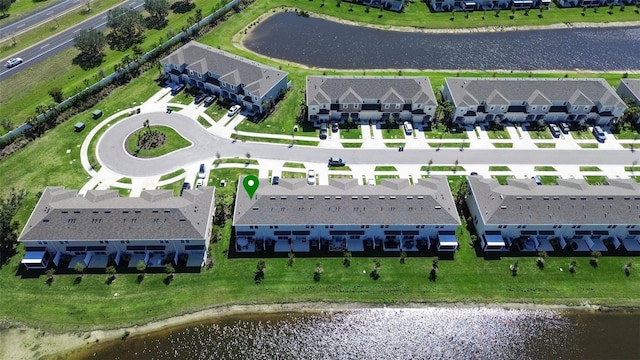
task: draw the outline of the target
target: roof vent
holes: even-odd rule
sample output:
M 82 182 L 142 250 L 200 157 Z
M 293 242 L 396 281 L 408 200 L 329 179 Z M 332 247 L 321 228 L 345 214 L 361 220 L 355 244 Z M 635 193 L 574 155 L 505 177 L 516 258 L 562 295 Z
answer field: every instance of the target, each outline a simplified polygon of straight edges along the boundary
M 438 205 L 436 205 L 435 208 L 437 210 L 442 209 L 442 207 Z
M 324 199 L 327 200 L 331 199 L 331 197 L 329 196 L 324 196 Z
M 253 207 L 252 210 L 259 210 L 259 207 Z

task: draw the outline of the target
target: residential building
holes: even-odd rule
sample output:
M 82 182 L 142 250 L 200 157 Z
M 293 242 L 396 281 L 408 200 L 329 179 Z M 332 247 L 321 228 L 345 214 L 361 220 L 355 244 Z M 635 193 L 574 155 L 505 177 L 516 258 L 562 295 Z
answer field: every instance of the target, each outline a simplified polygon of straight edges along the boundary
M 631 99 L 634 105 L 640 107 L 640 79 L 622 79 L 617 89 L 617 92 L 623 100 Z M 640 117 L 637 117 L 634 119 L 636 123 L 640 123 Z
M 330 179 L 328 185 L 308 185 L 306 179 L 280 179 L 278 185 L 270 185 L 268 179 L 262 179 L 255 195 L 251 199 L 240 185 L 237 192 L 233 222 L 234 239 L 232 245 L 236 252 L 250 252 L 269 251 L 286 253 L 293 252 L 349 251 L 355 253 L 361 252 L 390 251 L 422 252 L 431 251 L 454 252 L 458 245 L 455 233 L 460 221 L 446 177 L 435 176 L 427 179 L 420 179 L 413 185 L 406 179 L 382 179 L 377 186 L 359 185 L 357 179 Z
M 584 179 L 559 179 L 556 185 L 537 185 L 535 179 L 507 179 L 507 185 L 500 185 L 496 179 L 486 179 L 479 176 L 469 176 L 470 194 L 466 200 L 482 249 L 486 251 L 511 252 L 567 251 L 584 252 L 599 251 L 603 253 L 621 251 L 640 251 L 640 184 L 631 179 L 609 179 L 609 185 L 588 185 Z
M 348 121 L 376 123 L 391 121 L 399 122 L 410 121 L 416 125 L 431 122 L 436 113 L 437 101 L 428 77 L 391 77 L 349 76 L 308 76 L 306 83 L 306 101 L 308 113 L 308 120 L 312 122 L 317 126 L 322 123 L 333 122 L 344 123 Z
M 483 11 L 490 10 L 509 10 L 514 9 L 518 10 L 525 9 L 536 9 L 543 8 L 548 9 L 551 3 L 551 0 L 430 0 L 428 4 L 432 12 L 449 12 L 453 11 L 460 12 Z
M 203 264 L 210 239 L 214 206 L 214 187 L 206 187 L 184 191 L 181 197 L 174 197 L 172 190 L 144 190 L 139 197 L 119 197 L 117 190 L 89 190 L 84 197 L 74 190 L 68 190 L 63 187 L 47 187 L 42 194 L 18 240 L 27 250 L 21 264 L 28 270 L 52 267 L 73 269 L 78 261 L 88 268 L 104 268 L 110 266 L 135 269 L 141 260 L 149 267 L 159 267 L 170 262 L 180 268 L 198 268 Z
M 453 122 L 458 124 L 523 123 L 530 122 L 545 123 L 566 122 L 570 124 L 595 125 L 603 126 L 612 124 L 619 120 L 627 107 L 609 84 L 603 79 L 537 79 L 527 78 L 523 79 L 501 78 L 446 78 L 442 93 L 444 99 L 451 101 L 454 107 L 452 116 Z
M 192 41 L 160 61 L 166 77 L 175 83 L 182 83 L 222 97 L 243 106 L 243 108 L 251 113 L 262 113 L 282 96 L 288 87 L 287 73 L 221 50 Z
M 615 6 L 630 5 L 634 5 L 638 3 L 638 0 L 556 0 L 558 7 L 575 7 L 588 8 L 604 6 L 609 6 L 613 5 Z
M 398 12 L 402 12 L 404 8 L 405 0 L 344 0 L 347 2 L 378 8 L 382 7 L 383 9 Z

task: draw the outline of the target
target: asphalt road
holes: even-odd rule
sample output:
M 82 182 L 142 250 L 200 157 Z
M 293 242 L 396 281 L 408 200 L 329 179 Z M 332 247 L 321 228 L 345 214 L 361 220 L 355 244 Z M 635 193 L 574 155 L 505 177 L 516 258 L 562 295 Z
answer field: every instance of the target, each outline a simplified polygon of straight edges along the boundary
M 473 150 L 445 149 L 419 149 L 400 152 L 395 149 L 323 149 L 314 147 L 290 146 L 282 144 L 233 142 L 229 139 L 224 139 L 208 132 L 198 123 L 187 117 L 178 113 L 168 114 L 160 112 L 135 115 L 117 123 L 104 133 L 97 146 L 98 159 L 102 165 L 124 176 L 131 177 L 142 177 L 166 174 L 183 167 L 187 164 L 209 162 L 219 153 L 221 157 L 236 157 L 245 158 L 248 151 L 255 158 L 305 162 L 327 163 L 329 157 L 334 156 L 342 157 L 349 164 L 428 164 L 430 159 L 436 164 L 454 164 L 456 160 L 469 171 L 473 171 L 473 164 L 536 165 L 632 165 L 634 161 L 640 162 L 640 153 L 627 150 L 603 150 L 599 149 L 567 150 L 545 149 L 531 150 L 504 149 Z M 164 125 L 172 127 L 184 137 L 192 142 L 193 146 L 179 150 L 158 158 L 142 159 L 129 155 L 124 148 L 124 142 L 127 136 L 140 129 L 145 119 L 150 119 L 150 125 Z
M 20 57 L 25 61 L 20 65 L 10 69 L 5 68 L 3 63 L 0 72 L 0 82 L 52 56 L 73 46 L 75 34 L 81 30 L 93 28 L 100 30 L 106 29 L 107 16 L 106 11 L 86 21 L 68 29 L 41 42 L 31 47 L 13 55 L 10 57 Z M 139 11 L 143 11 L 144 0 L 129 0 L 117 7 L 132 7 Z
M 60 0 L 49 5 L 37 11 L 19 19 L 10 22 L 4 25 L 0 26 L 0 42 L 12 36 L 15 36 L 31 28 L 48 21 L 56 17 L 64 14 L 85 3 L 83 0 Z

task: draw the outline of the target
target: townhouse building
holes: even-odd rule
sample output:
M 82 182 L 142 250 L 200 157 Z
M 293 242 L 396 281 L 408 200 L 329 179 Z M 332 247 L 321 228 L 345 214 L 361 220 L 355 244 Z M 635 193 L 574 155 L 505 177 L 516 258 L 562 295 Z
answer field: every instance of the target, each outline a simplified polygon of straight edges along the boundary
M 268 107 L 273 105 L 277 100 L 288 88 L 288 73 L 206 45 L 192 41 L 187 44 L 160 61 L 166 77 L 175 83 L 186 84 L 206 92 L 220 96 L 242 106 L 250 113 L 256 114 L 263 113 Z
M 444 99 L 450 101 L 454 107 L 452 118 L 454 123 L 463 125 L 501 123 L 523 123 L 532 122 L 545 123 L 566 122 L 570 124 L 593 125 L 605 126 L 617 122 L 623 114 L 627 107 L 624 102 L 604 79 L 541 79 L 451 78 L 446 78 L 442 93 Z
M 149 267 L 158 267 L 171 263 L 180 268 L 199 268 L 204 262 L 211 234 L 214 205 L 214 187 L 206 187 L 184 191 L 182 195 L 176 198 L 171 190 L 144 190 L 139 197 L 119 197 L 117 190 L 89 190 L 84 197 L 76 191 L 58 187 L 47 187 L 42 194 L 18 240 L 27 250 L 21 263 L 27 270 L 45 269 L 51 266 L 60 269 L 73 269 L 79 261 L 86 268 L 104 269 L 108 266 L 135 269 L 141 260 Z
M 357 179 L 330 179 L 328 185 L 308 185 L 305 179 L 280 179 L 279 185 L 271 185 L 267 179 L 261 179 L 259 188 L 251 199 L 240 186 L 237 193 L 233 221 L 234 238 L 231 245 L 236 252 L 299 252 L 348 251 L 358 253 L 381 251 L 397 251 L 415 252 L 438 251 L 451 253 L 457 249 L 458 244 L 455 233 L 460 221 L 446 177 L 434 176 L 428 179 L 421 179 L 412 185 L 408 179 L 382 179 L 380 186 L 359 185 Z
M 548 9 L 551 3 L 551 0 L 430 0 L 428 4 L 432 12 L 449 12 L 453 11 L 460 12 L 483 11 L 492 10 L 507 10 L 514 9 L 518 10 L 527 9 L 537 9 L 541 8 Z
M 640 106 L 640 79 L 622 79 L 616 91 L 623 100 L 632 99 L 634 106 Z M 640 123 L 640 117 L 636 117 L 633 119 L 636 123 Z
M 556 0 L 558 7 L 575 7 L 588 8 L 615 5 L 613 6 L 630 5 L 634 5 L 638 3 L 638 0 Z
M 584 179 L 559 179 L 556 185 L 537 185 L 534 179 L 507 179 L 507 185 L 500 185 L 496 179 L 487 179 L 480 176 L 469 176 L 469 195 L 466 201 L 483 250 L 501 252 L 555 252 L 565 251 L 584 252 L 599 251 L 603 254 L 622 251 L 633 252 L 640 252 L 640 184 L 631 179 L 609 179 L 609 185 L 588 185 Z
M 334 122 L 343 123 L 350 121 L 357 123 L 366 122 L 373 124 L 394 121 L 399 123 L 409 121 L 416 125 L 425 124 L 432 121 L 436 111 L 437 101 L 428 77 L 389 77 L 347 76 L 308 76 L 306 80 L 306 101 L 308 116 L 308 120 L 317 126 L 322 123 Z

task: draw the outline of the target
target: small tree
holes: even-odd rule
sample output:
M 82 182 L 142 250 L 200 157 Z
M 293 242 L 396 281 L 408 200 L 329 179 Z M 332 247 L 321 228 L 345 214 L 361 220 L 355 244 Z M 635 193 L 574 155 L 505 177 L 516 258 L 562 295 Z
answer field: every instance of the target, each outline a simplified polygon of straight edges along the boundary
M 510 265 L 510 269 L 512 273 L 512 276 L 517 276 L 518 270 L 518 261 L 516 261 L 516 262 Z
M 575 274 L 576 272 L 577 261 L 573 260 L 570 262 L 569 271 L 571 274 Z
M 625 264 L 624 269 L 625 274 L 627 277 L 630 276 L 630 271 L 632 264 L 631 262 L 627 262 L 629 263 Z
M 319 282 L 321 277 L 321 273 L 323 272 L 323 268 L 321 263 L 319 261 L 316 265 L 316 267 L 314 273 L 314 280 L 315 282 Z
M 438 256 L 435 256 L 432 260 L 432 267 L 436 269 L 436 271 L 439 267 L 439 260 Z
M 256 267 L 256 272 L 254 278 L 255 283 L 258 284 L 264 279 L 265 274 L 266 264 L 264 260 L 259 260 Z
M 12 0 L 0 0 L 0 11 L 2 12 L 2 16 L 3 18 L 7 16 L 7 13 L 11 6 L 13 2 Z
M 50 269 L 48 269 L 45 273 L 47 277 L 46 281 L 47 285 L 51 285 L 52 283 L 55 279 L 55 275 L 56 269 L 52 268 Z
M 49 89 L 48 93 L 56 103 L 60 103 L 64 100 L 64 96 L 63 92 L 61 88 L 57 86 L 50 89 Z
M 342 261 L 343 266 L 348 267 L 350 266 L 351 262 L 352 255 L 350 251 L 349 253 L 348 251 L 343 253 L 343 263 Z
M 287 266 L 290 267 L 292 267 L 294 265 L 295 259 L 295 255 L 294 253 L 290 251 L 288 254 Z
M 405 251 L 401 251 L 400 254 L 400 258 L 399 260 L 401 264 L 405 264 L 406 262 L 407 253 Z
M 109 286 L 116 278 L 117 269 L 113 266 L 108 266 L 105 271 L 109 275 L 106 281 L 106 282 Z
M 246 154 L 247 162 L 248 165 L 250 163 L 251 155 L 248 151 Z
M 143 259 L 139 260 L 137 264 L 136 263 L 136 268 L 140 273 L 137 277 L 138 283 L 142 282 L 143 278 L 144 279 L 147 266 L 147 264 Z
M 600 251 L 593 251 L 594 252 L 591 252 L 592 259 L 591 257 L 590 263 L 593 268 L 597 268 L 598 266 L 598 260 L 601 255 L 602 255 Z
M 380 260 L 376 258 L 376 259 L 373 260 L 374 266 L 373 270 L 371 271 L 370 276 L 373 280 L 377 280 L 380 278 L 379 271 L 381 264 Z
M 547 253 L 545 251 L 541 251 L 537 260 L 537 265 L 541 270 L 544 269 L 545 261 L 547 257 Z
M 76 278 L 75 283 L 80 283 L 82 280 L 84 276 L 84 274 L 85 266 L 83 262 L 76 262 L 76 263 L 74 266 L 74 270 L 79 273 L 79 276 Z

